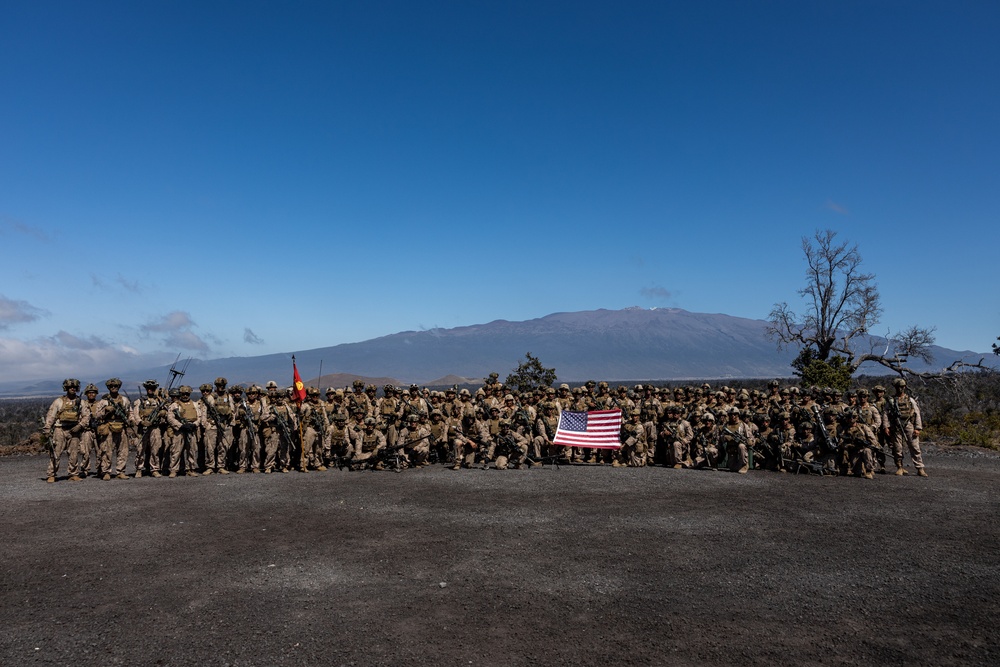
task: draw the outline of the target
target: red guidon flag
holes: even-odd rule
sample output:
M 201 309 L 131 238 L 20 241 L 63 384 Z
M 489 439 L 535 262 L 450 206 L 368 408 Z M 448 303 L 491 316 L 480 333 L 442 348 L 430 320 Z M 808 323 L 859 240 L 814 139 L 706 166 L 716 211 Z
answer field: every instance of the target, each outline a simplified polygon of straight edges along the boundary
M 559 446 L 597 448 L 619 448 L 622 417 L 621 410 L 599 410 L 583 412 L 565 411 L 560 412 L 559 423 L 552 444 Z
M 293 356 L 293 381 L 294 393 L 293 395 L 295 400 L 300 403 L 306 398 L 306 390 L 302 381 L 301 377 L 297 368 L 294 355 Z

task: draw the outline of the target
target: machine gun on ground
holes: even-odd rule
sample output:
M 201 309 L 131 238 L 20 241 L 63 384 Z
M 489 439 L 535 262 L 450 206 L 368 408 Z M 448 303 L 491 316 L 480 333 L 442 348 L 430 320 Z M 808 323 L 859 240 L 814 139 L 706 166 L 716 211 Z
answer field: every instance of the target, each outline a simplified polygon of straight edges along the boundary
M 824 449 L 826 453 L 830 454 L 834 453 L 838 450 L 839 446 L 837 439 L 829 435 L 824 422 L 820 409 L 818 405 L 813 405 L 812 407 L 816 420 L 817 429 L 820 435 L 821 445 Z

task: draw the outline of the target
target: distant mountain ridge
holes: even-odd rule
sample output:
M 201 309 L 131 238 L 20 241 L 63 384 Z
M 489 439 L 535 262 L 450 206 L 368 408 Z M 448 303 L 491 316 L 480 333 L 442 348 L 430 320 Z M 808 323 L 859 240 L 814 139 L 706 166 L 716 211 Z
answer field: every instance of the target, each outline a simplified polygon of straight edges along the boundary
M 494 371 L 505 377 L 530 352 L 546 366 L 555 368 L 560 381 L 607 380 L 668 380 L 791 377 L 795 349 L 778 350 L 766 334 L 767 322 L 721 314 L 695 313 L 676 308 L 634 308 L 555 313 L 540 318 L 517 322 L 498 320 L 483 324 L 422 331 L 405 331 L 361 342 L 295 352 L 300 372 L 305 378 L 315 378 L 321 360 L 327 374 L 428 384 L 447 377 L 481 378 Z M 232 383 L 263 382 L 273 379 L 282 384 L 291 382 L 291 357 L 291 353 L 192 361 L 184 381 L 195 386 L 222 374 Z M 934 364 L 911 364 L 917 370 L 938 370 L 955 359 L 988 357 L 987 363 L 1000 366 L 995 355 L 933 347 Z M 126 386 L 132 386 L 146 377 L 167 378 L 165 367 L 131 374 Z M 881 374 L 886 370 L 874 364 L 865 364 L 860 373 Z M 18 391 L 7 382 L 0 389 L 7 394 Z M 49 383 L 33 383 L 35 391 Z M 58 394 L 58 382 L 50 383 Z

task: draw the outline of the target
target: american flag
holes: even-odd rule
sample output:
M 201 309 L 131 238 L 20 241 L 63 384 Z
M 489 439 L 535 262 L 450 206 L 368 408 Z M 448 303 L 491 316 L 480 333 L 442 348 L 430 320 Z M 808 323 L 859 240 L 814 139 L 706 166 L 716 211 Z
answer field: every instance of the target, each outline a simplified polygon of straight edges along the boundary
M 599 410 L 584 412 L 564 411 L 560 412 L 559 423 L 553 441 L 554 445 L 573 447 L 606 448 L 620 448 L 621 410 Z

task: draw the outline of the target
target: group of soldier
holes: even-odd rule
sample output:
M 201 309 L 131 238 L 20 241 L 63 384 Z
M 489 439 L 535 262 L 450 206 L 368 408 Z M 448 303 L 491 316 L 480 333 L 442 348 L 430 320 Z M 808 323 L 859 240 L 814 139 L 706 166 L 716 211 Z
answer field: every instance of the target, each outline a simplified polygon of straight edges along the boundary
M 65 394 L 52 402 L 43 424 L 49 447 L 48 482 L 55 482 L 64 452 L 68 458 L 68 479 L 76 482 L 94 473 L 103 480 L 125 479 L 131 450 L 133 477 L 319 471 L 331 468 L 398 470 L 442 463 L 456 470 L 470 467 L 519 468 L 549 464 L 586 464 L 636 467 L 656 465 L 746 473 L 751 468 L 870 478 L 885 470 L 886 452 L 893 457 L 896 475 L 907 474 L 903 456 L 908 453 L 918 476 L 926 476 L 918 439 L 922 426 L 919 408 L 901 378 L 894 379 L 892 397 L 880 386 L 842 394 L 834 389 L 801 388 L 771 381 L 766 392 L 708 385 L 672 388 L 641 385 L 611 389 L 607 382 L 590 382 L 572 389 L 567 384 L 526 392 L 509 391 L 493 375 L 474 393 L 462 388 L 432 391 L 413 385 L 406 390 L 387 384 L 381 391 L 359 380 L 350 388 L 328 388 L 323 401 L 318 388 L 281 388 L 275 383 L 230 386 L 223 376 L 201 386 L 198 399 L 189 385 L 165 388 L 153 379 L 143 383 L 139 398 L 130 401 L 117 378 L 108 379 L 103 397 L 95 384 L 88 384 L 80 397 L 80 381 L 69 378 L 62 383 Z M 564 447 L 553 444 L 563 411 L 620 410 L 623 415 L 619 448 Z

